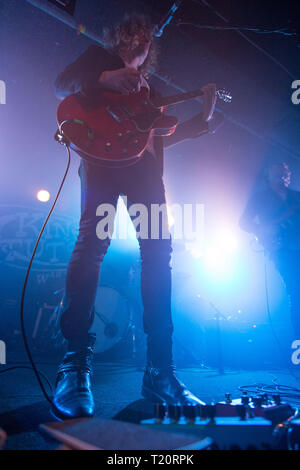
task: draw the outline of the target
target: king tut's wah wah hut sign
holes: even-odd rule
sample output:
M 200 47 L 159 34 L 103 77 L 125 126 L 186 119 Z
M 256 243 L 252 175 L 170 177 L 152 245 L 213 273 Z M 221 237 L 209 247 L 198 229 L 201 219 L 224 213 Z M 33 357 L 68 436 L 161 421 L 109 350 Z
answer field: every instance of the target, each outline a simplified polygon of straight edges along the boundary
M 0 206 L 0 265 L 10 267 L 21 269 L 27 269 L 33 249 L 47 214 L 48 213 L 32 207 L 10 206 Z M 32 267 L 33 271 L 65 270 L 73 248 L 78 228 L 75 220 L 64 216 L 52 215 L 47 224 L 39 244 Z

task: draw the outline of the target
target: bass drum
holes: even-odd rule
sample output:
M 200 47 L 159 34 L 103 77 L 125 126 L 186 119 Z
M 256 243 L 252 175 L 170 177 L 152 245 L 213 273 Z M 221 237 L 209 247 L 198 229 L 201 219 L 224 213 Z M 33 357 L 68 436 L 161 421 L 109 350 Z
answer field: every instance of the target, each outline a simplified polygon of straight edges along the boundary
M 96 297 L 94 307 L 94 321 L 90 331 L 97 334 L 95 352 L 102 353 L 110 349 L 126 337 L 130 326 L 130 304 L 129 300 L 115 289 L 109 286 L 104 285 L 100 285 L 97 289 Z M 58 349 L 62 348 L 67 343 L 62 335 L 60 328 L 60 319 L 63 308 L 64 300 L 64 291 L 63 289 L 57 293 L 63 294 L 59 304 L 56 307 L 51 318 L 51 325 L 49 321 L 49 330 L 52 331 L 51 338 L 51 345 Z
M 101 285 L 97 288 L 97 292 L 94 307 L 94 322 L 91 331 L 96 333 L 97 339 L 95 349 L 95 353 L 102 353 L 110 349 L 123 339 L 128 331 L 130 323 L 130 307 L 128 299 L 122 295 L 115 289 L 109 286 Z

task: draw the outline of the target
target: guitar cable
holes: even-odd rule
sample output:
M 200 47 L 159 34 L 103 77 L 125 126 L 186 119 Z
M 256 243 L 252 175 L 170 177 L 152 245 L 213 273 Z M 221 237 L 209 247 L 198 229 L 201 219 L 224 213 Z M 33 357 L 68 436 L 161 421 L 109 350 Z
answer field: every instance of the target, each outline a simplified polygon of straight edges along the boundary
M 21 368 L 29 369 L 33 370 L 42 392 L 47 401 L 52 405 L 52 399 L 48 393 L 42 381 L 42 377 L 45 379 L 52 393 L 52 387 L 50 382 L 46 376 L 41 372 L 37 368 L 32 356 L 27 337 L 26 332 L 24 318 L 24 304 L 27 285 L 31 268 L 39 243 L 50 217 L 55 207 L 66 179 L 70 166 L 71 158 L 69 145 L 71 144 L 64 135 L 60 128 L 55 134 L 54 139 L 66 147 L 68 159 L 66 169 L 53 203 L 44 222 L 36 241 L 27 269 L 23 286 L 20 305 L 20 319 L 22 335 L 25 348 L 31 367 L 27 366 L 16 366 L 7 368 L 0 372 L 3 373 L 14 369 Z
M 21 368 L 33 370 L 41 390 L 46 400 L 52 405 L 52 399 L 46 390 L 41 378 L 43 377 L 52 392 L 52 387 L 50 382 L 46 376 L 40 371 L 37 368 L 30 350 L 25 327 L 24 314 L 24 304 L 27 285 L 32 265 L 39 243 L 48 222 L 54 210 L 66 179 L 70 167 L 71 159 L 70 149 L 69 147 L 70 143 L 63 133 L 61 127 L 56 132 L 54 137 L 56 141 L 65 146 L 67 153 L 67 157 L 68 159 L 66 168 L 58 190 L 53 203 L 48 213 L 38 236 L 28 265 L 22 290 L 20 306 L 20 319 L 22 336 L 25 348 L 31 367 L 27 366 L 15 366 L 4 369 L 0 373 L 11 371 L 11 370 Z M 265 249 L 264 251 L 265 292 L 266 300 L 266 308 L 271 329 L 277 344 L 282 355 L 282 348 L 275 331 L 271 317 L 269 302 L 267 271 L 267 263 Z M 288 366 L 288 370 L 295 379 L 299 381 L 299 377 L 295 376 L 290 366 Z

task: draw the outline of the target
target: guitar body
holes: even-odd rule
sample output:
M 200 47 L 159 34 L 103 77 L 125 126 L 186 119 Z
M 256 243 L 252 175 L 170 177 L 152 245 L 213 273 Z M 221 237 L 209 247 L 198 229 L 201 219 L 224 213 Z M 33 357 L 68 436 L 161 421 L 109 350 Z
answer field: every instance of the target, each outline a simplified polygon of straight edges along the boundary
M 109 166 L 118 164 L 127 166 L 137 162 L 144 152 L 151 134 L 164 136 L 173 134 L 178 124 L 178 118 L 164 115 L 159 107 L 154 106 L 150 100 L 148 90 L 143 87 L 139 93 L 133 93 L 126 95 L 101 89 L 92 104 L 84 95 L 79 93 L 71 95 L 64 99 L 58 107 L 57 118 L 60 129 L 69 140 L 75 150 L 84 158 Z

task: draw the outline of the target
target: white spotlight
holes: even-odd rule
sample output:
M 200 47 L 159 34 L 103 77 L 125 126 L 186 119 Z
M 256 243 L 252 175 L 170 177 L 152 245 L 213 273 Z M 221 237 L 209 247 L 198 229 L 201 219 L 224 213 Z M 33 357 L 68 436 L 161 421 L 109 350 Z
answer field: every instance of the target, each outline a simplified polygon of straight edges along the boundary
M 45 202 L 49 201 L 50 197 L 50 193 L 46 190 L 40 190 L 38 191 L 36 196 L 38 200 L 42 202 Z

